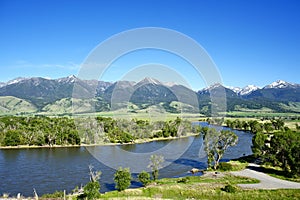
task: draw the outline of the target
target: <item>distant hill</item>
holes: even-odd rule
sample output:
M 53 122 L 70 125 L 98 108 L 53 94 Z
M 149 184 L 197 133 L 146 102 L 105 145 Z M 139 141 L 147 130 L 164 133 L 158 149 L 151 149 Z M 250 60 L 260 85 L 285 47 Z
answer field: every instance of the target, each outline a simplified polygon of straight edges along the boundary
M 34 105 L 30 103 L 25 100 L 10 96 L 3 96 L 5 97 L 0 97 L 0 113 L 1 115 L 10 114 L 20 114 L 29 113 L 33 113 L 37 111 L 37 109 Z
M 118 81 L 113 83 L 94 80 L 82 80 L 74 76 L 70 76 L 58 79 L 48 79 L 36 77 L 32 78 L 18 78 L 5 83 L 0 83 L 0 110 L 1 114 L 14 114 L 17 112 L 28 112 L 64 114 L 74 112 L 79 113 L 108 111 L 122 109 L 127 109 L 131 112 L 136 112 L 147 109 L 149 107 L 154 106 L 162 108 L 168 112 L 178 113 L 182 111 L 200 113 L 209 115 L 212 106 L 211 95 L 215 98 L 223 101 L 221 92 L 225 93 L 227 111 L 235 111 L 249 109 L 260 109 L 267 108 L 276 112 L 292 112 L 299 113 L 300 91 L 300 85 L 283 81 L 277 81 L 262 88 L 252 85 L 247 86 L 244 88 L 228 87 L 218 84 L 213 85 L 199 91 L 194 91 L 182 85 L 163 83 L 158 80 L 151 78 L 145 78 L 139 82 L 123 81 Z

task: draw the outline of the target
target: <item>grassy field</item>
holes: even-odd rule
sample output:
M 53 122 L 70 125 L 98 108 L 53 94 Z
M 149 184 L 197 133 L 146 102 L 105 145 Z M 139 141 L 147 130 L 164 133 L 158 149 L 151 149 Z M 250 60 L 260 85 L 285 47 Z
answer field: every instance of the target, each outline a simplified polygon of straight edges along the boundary
M 33 113 L 37 111 L 37 109 L 30 103 L 26 101 L 15 97 L 7 96 L 2 97 L 1 95 L 0 100 L 0 115 L 13 115 L 23 113 Z
M 235 185 L 240 184 L 257 183 L 257 180 L 243 177 L 237 177 L 233 176 L 228 173 L 223 173 L 216 175 L 213 173 L 209 173 L 199 177 L 195 176 L 187 178 L 187 182 L 181 180 L 185 178 L 171 178 L 162 179 L 144 188 L 130 189 L 120 192 L 116 191 L 108 192 L 101 195 L 101 199 L 171 199 L 249 199 L 253 200 L 258 199 L 300 199 L 300 190 L 292 190 L 294 189 L 286 190 L 244 190 Z M 233 188 L 232 190 L 226 190 L 225 186 Z

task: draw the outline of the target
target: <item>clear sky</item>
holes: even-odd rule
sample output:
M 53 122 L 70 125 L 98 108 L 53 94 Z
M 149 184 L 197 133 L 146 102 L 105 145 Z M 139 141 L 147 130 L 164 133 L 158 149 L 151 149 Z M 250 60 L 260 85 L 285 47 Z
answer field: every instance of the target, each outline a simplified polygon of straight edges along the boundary
M 251 84 L 263 86 L 279 79 L 299 83 L 300 65 L 300 1 L 296 0 L 181 0 L 101 0 L 97 1 L 85 0 L 0 0 L 0 81 L 4 82 L 17 77 L 30 77 L 35 76 L 55 78 L 63 77 L 78 73 L 80 66 L 92 50 L 100 43 L 113 35 L 129 29 L 145 27 L 161 27 L 176 30 L 192 38 L 205 48 L 217 66 L 225 85 L 242 87 Z M 147 50 L 147 51 L 134 53 L 116 61 L 102 78 L 108 81 L 114 81 L 119 79 L 133 67 L 147 63 L 159 63 L 174 67 L 177 73 L 182 74 L 194 90 L 205 86 L 202 81 L 198 80 L 193 71 L 187 63 L 164 52 Z

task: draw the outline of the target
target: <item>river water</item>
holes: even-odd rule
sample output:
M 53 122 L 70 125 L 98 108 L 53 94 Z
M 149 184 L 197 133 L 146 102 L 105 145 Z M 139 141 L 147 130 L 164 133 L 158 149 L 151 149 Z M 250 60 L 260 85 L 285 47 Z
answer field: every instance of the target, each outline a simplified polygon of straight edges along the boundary
M 89 165 L 93 165 L 95 170 L 100 170 L 102 173 L 100 181 L 101 185 L 101 192 L 114 190 L 114 185 L 113 176 L 118 166 L 129 167 L 133 173 L 132 188 L 141 186 L 136 177 L 138 172 L 142 170 L 150 171 L 147 167 L 149 162 L 148 155 L 155 154 L 163 155 L 165 159 L 164 166 L 160 171 L 160 178 L 167 177 L 177 177 L 189 175 L 188 171 L 192 168 L 198 168 L 202 169 L 206 168 L 206 159 L 202 144 L 203 140 L 201 136 L 196 136 L 167 141 L 158 141 L 140 144 L 108 146 L 82 147 L 74 148 L 70 147 L 66 148 L 15 149 L 5 150 L 0 150 L 0 197 L 4 192 L 16 196 L 18 192 L 25 196 L 33 196 L 33 187 L 39 195 L 47 193 L 52 193 L 58 190 L 65 190 L 69 192 L 77 186 L 86 184 L 89 180 Z M 247 132 L 237 131 L 233 131 L 239 136 L 239 141 L 237 145 L 228 149 L 223 157 L 223 160 L 228 160 L 252 154 L 251 147 L 252 134 Z

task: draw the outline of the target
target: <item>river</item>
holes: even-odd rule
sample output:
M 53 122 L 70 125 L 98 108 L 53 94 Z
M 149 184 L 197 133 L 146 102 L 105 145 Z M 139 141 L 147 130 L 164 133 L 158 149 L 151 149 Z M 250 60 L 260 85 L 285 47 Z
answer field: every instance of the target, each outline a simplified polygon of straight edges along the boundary
M 198 168 L 202 169 L 206 168 L 206 159 L 202 144 L 203 142 L 201 135 L 166 141 L 158 141 L 140 144 L 105 146 L 83 147 L 74 148 L 70 147 L 64 148 L 17 149 L 10 149 L 0 150 L 0 195 L 6 193 L 15 196 L 19 193 L 25 196 L 32 196 L 34 187 L 39 195 L 47 193 L 52 193 L 58 190 L 65 190 L 70 193 L 76 186 L 85 185 L 89 180 L 89 165 L 93 165 L 95 170 L 100 170 L 102 173 L 100 181 L 101 185 L 101 192 L 114 190 L 114 184 L 113 177 L 115 170 L 118 166 L 129 167 L 133 172 L 133 179 L 131 187 L 140 187 L 136 177 L 138 171 L 145 170 L 149 170 L 147 167 L 149 160 L 144 157 L 153 154 L 162 154 L 165 158 L 165 167 L 160 170 L 160 178 L 167 177 L 177 177 L 189 175 L 188 171 L 192 168 Z M 239 141 L 237 145 L 228 149 L 224 155 L 223 160 L 228 160 L 252 154 L 251 147 L 252 134 L 247 132 L 237 131 L 233 131 L 239 136 Z

